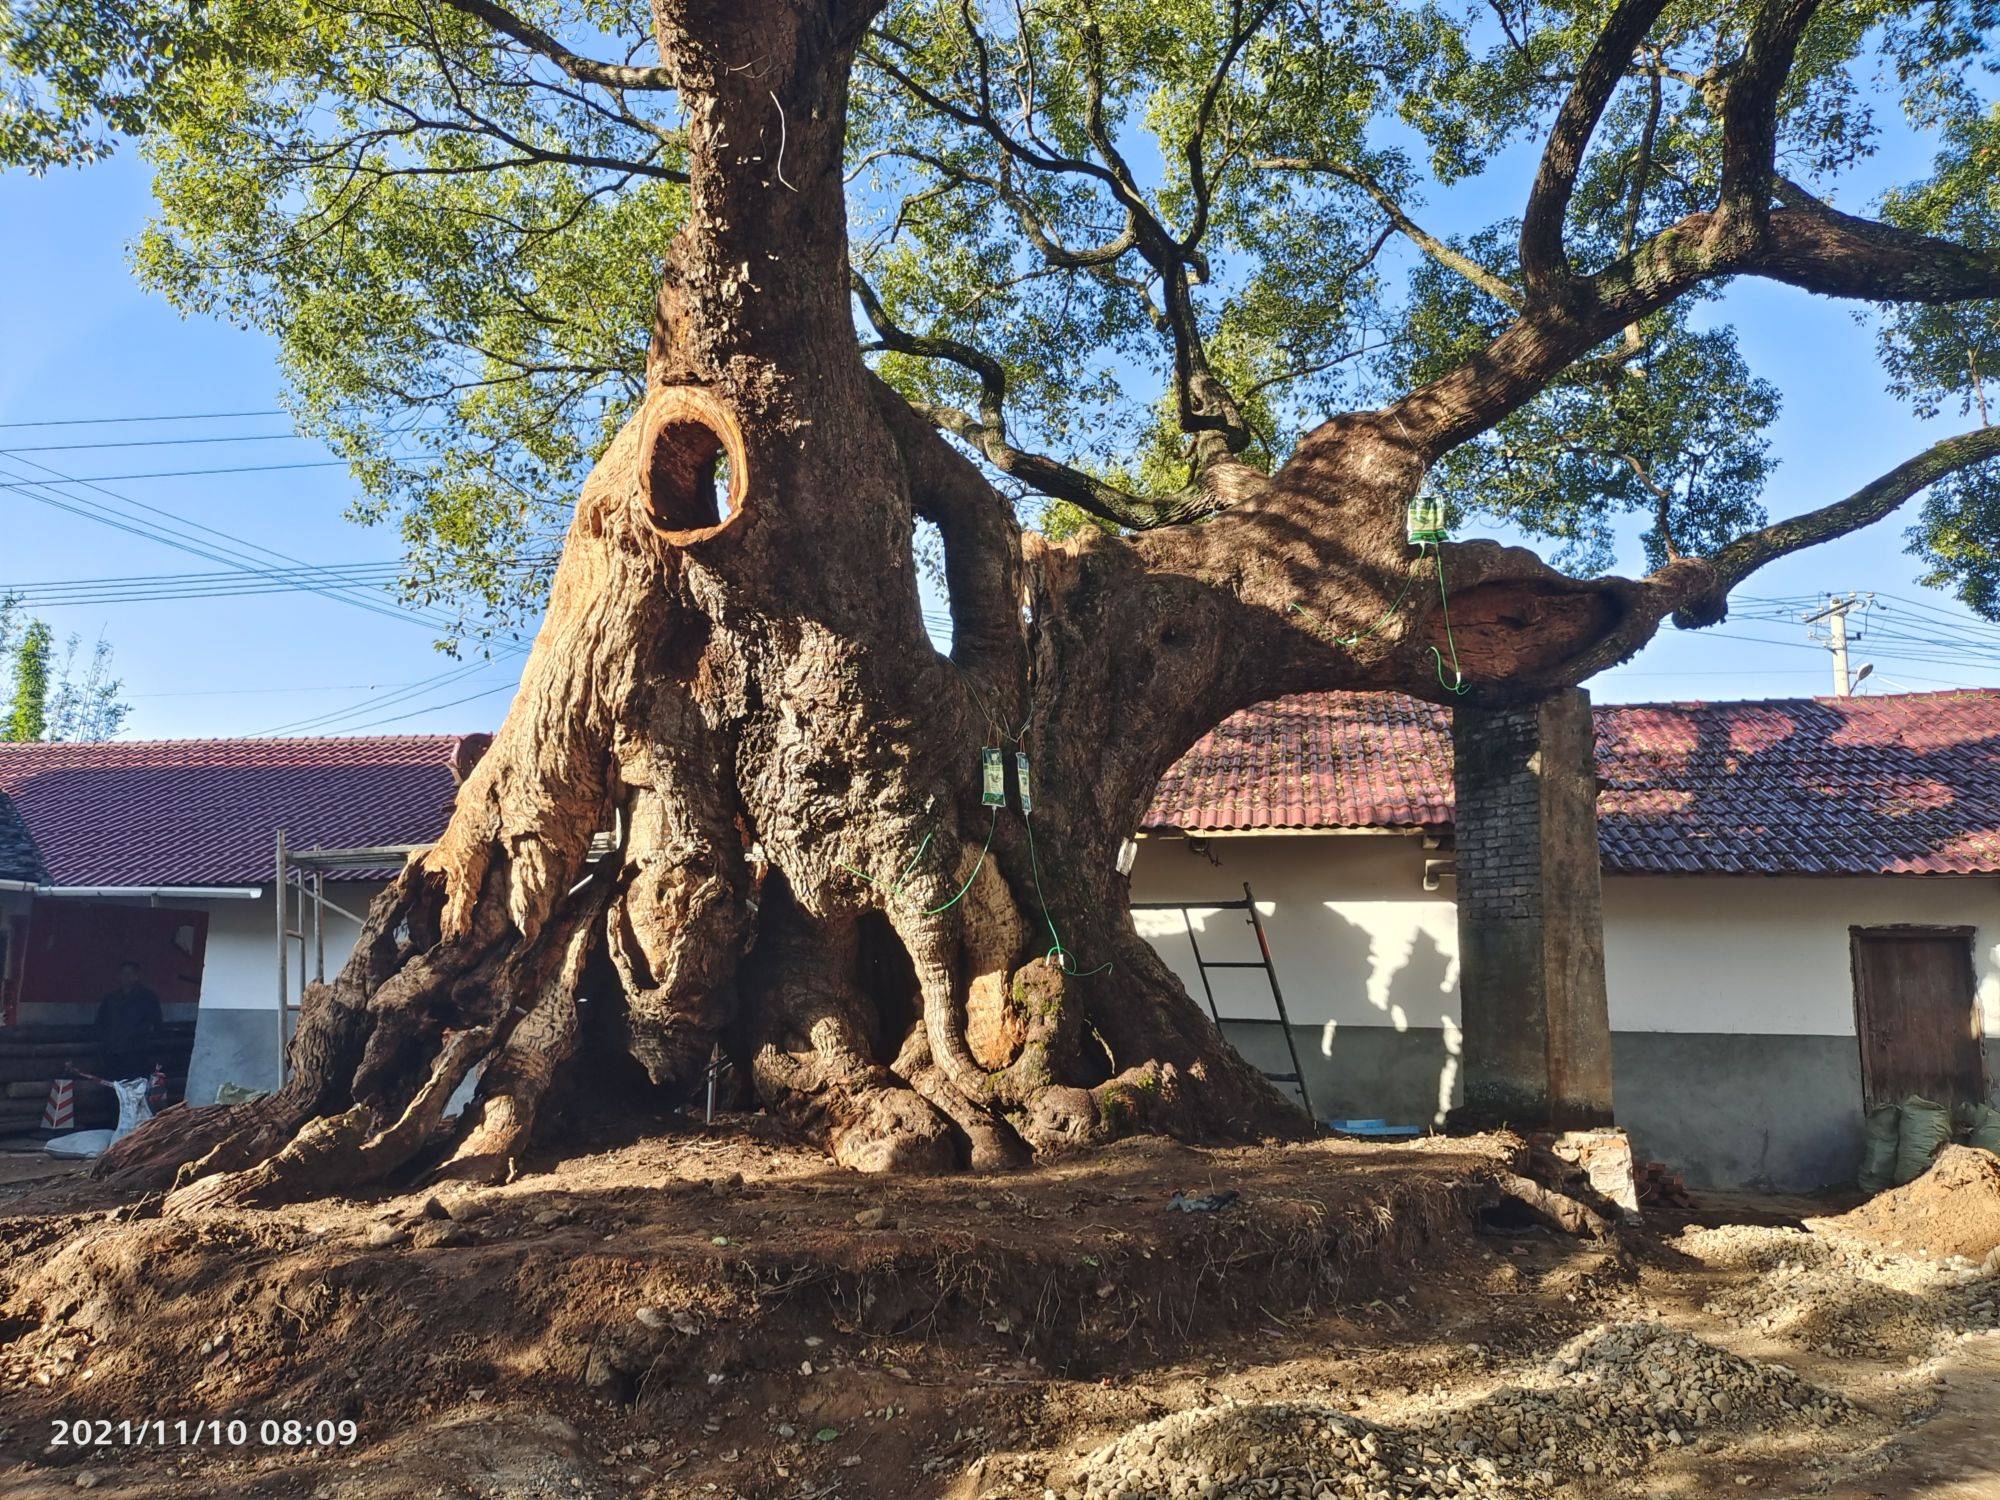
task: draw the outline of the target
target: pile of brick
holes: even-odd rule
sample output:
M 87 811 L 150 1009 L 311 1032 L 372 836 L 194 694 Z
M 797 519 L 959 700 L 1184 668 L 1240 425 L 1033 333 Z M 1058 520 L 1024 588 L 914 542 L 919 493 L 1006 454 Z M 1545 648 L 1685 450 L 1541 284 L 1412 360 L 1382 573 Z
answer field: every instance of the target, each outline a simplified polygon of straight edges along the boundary
M 1685 1210 L 1693 1207 L 1693 1200 L 1680 1173 L 1672 1171 L 1665 1163 L 1649 1160 L 1635 1165 L 1635 1176 L 1639 1203 L 1643 1209 L 1653 1207 Z

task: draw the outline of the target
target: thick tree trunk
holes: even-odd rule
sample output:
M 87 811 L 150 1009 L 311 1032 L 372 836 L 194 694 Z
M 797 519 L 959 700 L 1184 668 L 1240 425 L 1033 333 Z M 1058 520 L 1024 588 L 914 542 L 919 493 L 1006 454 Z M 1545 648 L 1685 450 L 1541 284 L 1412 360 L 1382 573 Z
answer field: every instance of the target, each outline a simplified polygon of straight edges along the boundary
M 1152 578 L 1129 549 L 1024 551 L 1003 499 L 869 374 L 858 354 L 847 303 L 840 166 L 848 33 L 802 7 L 721 5 L 661 7 L 662 42 L 691 101 L 691 213 L 661 295 L 648 397 L 586 483 L 517 702 L 462 790 L 447 832 L 379 898 L 351 963 L 308 997 L 285 1088 L 255 1106 L 169 1115 L 113 1153 L 108 1170 L 156 1180 L 181 1169 L 168 1211 L 332 1191 L 423 1168 L 489 1177 L 509 1171 L 577 1048 L 576 986 L 597 950 L 619 977 L 618 1039 L 658 1086 L 691 1088 L 717 1042 L 740 1057 L 760 1101 L 860 1170 L 996 1165 L 1142 1128 L 1243 1139 L 1303 1123 L 1226 1045 L 1132 928 L 1115 855 L 1166 763 L 1215 718 L 1219 678 L 1243 664 L 1207 585 Z M 918 515 L 942 530 L 958 640 L 950 660 L 932 650 L 921 619 L 912 541 Z M 981 802 L 981 748 L 1029 756 L 1034 810 Z M 477 1102 L 454 1122 L 443 1106 L 477 1067 Z M 593 834 L 616 832 L 616 854 L 589 865 Z
M 1326 421 L 1268 478 L 1237 463 L 1203 393 L 1199 524 L 1053 544 L 1021 531 L 1007 502 L 860 358 L 850 304 L 842 162 L 849 63 L 879 0 L 653 0 L 660 54 L 687 119 L 689 207 L 658 297 L 646 399 L 587 480 L 517 702 L 462 791 L 446 834 L 384 893 L 340 978 L 310 993 L 284 1089 L 254 1106 L 169 1112 L 112 1153 L 107 1170 L 179 1181 L 168 1208 L 276 1200 L 428 1169 L 490 1177 L 510 1170 L 577 1056 L 583 976 L 615 974 L 607 1036 L 661 1089 L 693 1087 L 713 1046 L 730 1049 L 763 1103 L 852 1167 L 879 1171 L 1001 1164 L 1142 1128 L 1237 1139 L 1305 1124 L 1223 1041 L 1133 929 L 1114 856 L 1175 756 L 1236 707 L 1301 688 L 1384 688 L 1485 705 L 1529 702 L 1624 659 L 1671 614 L 1711 623 L 1733 584 L 1770 559 L 1875 519 L 1939 476 L 1990 458 L 1996 438 L 1950 439 L 1848 498 L 1638 579 L 1571 580 L 1524 551 L 1484 543 L 1408 546 L 1400 518 L 1432 463 L 1525 402 L 1589 349 L 1709 278 L 1746 270 L 1829 291 L 1936 302 L 1992 294 L 1992 259 L 1812 208 L 1769 209 L 1774 95 L 1810 6 L 1780 7 L 1730 89 L 1724 196 L 1589 278 L 1566 268 L 1560 234 L 1578 159 L 1657 1 L 1621 4 L 1557 119 L 1525 220 L 1522 312 L 1484 351 L 1384 408 Z M 923 627 L 911 538 L 920 518 L 942 533 L 955 631 L 951 657 L 933 652 Z M 1028 758 L 1034 801 L 982 802 L 981 751 Z M 577 62 L 502 8 L 462 6 L 563 66 Z M 1052 468 L 971 422 L 988 458 Z M 477 1069 L 475 1105 L 449 1120 L 445 1103 Z M 609 831 L 616 852 L 590 864 L 593 835 Z

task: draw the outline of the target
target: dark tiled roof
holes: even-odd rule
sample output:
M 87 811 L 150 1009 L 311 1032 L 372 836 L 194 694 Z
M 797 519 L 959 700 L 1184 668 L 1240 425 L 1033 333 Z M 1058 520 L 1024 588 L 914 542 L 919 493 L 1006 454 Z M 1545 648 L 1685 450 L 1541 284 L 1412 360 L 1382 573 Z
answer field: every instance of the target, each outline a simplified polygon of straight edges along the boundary
M 32 838 L 8 797 L 0 793 L 0 880 L 41 881 L 44 877 L 39 855 Z
M 1621 873 L 1889 874 L 1986 875 L 2000 873 L 2000 690 L 1829 699 L 1602 706 L 1595 711 L 1600 775 L 1609 783 L 1600 803 L 1600 839 L 1606 871 Z M 1245 709 L 1196 744 L 1164 778 L 1146 824 L 1198 832 L 1288 829 L 1444 827 L 1453 815 L 1448 711 L 1391 694 L 1305 694 Z
M 251 885 L 272 879 L 275 833 L 282 828 L 294 847 L 353 847 L 430 842 L 441 832 L 456 789 L 451 767 L 455 736 L 407 736 L 345 739 L 219 740 L 0 745 L 0 784 L 39 849 L 49 883 L 60 886 Z

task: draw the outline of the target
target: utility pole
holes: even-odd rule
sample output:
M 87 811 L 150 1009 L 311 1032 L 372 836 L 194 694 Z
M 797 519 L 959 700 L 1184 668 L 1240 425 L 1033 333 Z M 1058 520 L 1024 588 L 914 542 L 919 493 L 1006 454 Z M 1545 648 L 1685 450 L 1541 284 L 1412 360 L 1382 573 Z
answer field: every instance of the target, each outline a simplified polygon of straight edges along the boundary
M 1832 654 L 1833 668 L 1834 696 L 1843 698 L 1851 696 L 1854 679 L 1849 675 L 1849 639 L 1847 616 L 1856 609 L 1864 611 L 1873 605 L 1873 593 L 1865 594 L 1850 593 L 1829 595 L 1827 604 L 1817 611 L 1806 616 L 1804 621 L 1809 625 L 1824 624 L 1826 641 Z

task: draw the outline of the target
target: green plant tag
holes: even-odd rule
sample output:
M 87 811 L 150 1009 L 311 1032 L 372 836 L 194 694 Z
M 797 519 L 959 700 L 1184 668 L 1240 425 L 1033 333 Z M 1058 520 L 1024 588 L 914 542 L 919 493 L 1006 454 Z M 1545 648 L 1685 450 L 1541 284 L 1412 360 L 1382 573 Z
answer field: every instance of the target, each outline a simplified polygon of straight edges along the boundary
M 1016 752 L 1016 767 L 1020 806 L 1023 814 L 1032 813 L 1032 803 L 1029 762 L 1025 752 Z
M 997 807 L 1005 806 L 1004 763 L 1001 750 L 995 746 L 982 749 L 982 804 Z

